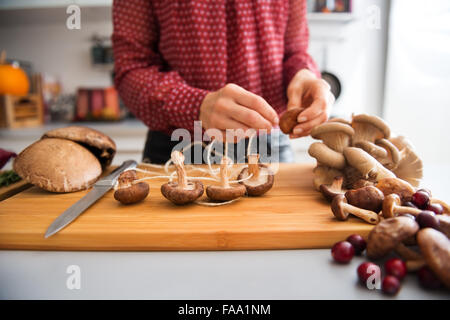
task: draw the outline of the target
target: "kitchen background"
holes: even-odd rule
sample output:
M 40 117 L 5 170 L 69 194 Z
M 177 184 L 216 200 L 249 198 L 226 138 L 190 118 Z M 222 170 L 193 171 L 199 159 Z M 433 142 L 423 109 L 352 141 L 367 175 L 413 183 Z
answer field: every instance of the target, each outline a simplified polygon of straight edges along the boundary
M 450 18 L 450 2 L 443 0 L 422 1 L 418 0 L 318 0 L 308 2 L 308 17 L 311 37 L 310 52 L 323 71 L 327 71 L 327 79 L 337 77 L 341 85 L 333 88 L 340 92 L 332 115 L 350 118 L 352 113 L 368 113 L 382 116 L 390 123 L 393 130 L 410 138 L 416 146 L 419 154 L 426 164 L 441 165 L 448 164 L 450 140 L 448 125 L 450 117 Z M 17 61 L 27 72 L 40 74 L 33 79 L 34 87 L 43 89 L 46 108 L 45 125 L 28 128 L 0 129 L 0 146 L 5 149 L 19 152 L 51 127 L 63 126 L 62 121 L 91 121 L 84 124 L 107 133 L 117 142 L 119 152 L 115 164 L 129 157 L 140 161 L 147 129 L 140 122 L 129 117 L 124 107 L 119 105 L 116 93 L 112 87 L 112 59 L 110 47 L 110 36 L 112 32 L 111 11 L 112 0 L 78 1 L 37 0 L 33 1 L 11 0 L 0 0 L 0 50 L 6 50 L 8 61 Z M 70 4 L 77 4 L 81 9 L 81 29 L 68 30 L 66 20 L 71 15 L 65 12 Z M 308 138 L 294 141 L 297 161 L 314 162 L 305 152 L 312 140 Z

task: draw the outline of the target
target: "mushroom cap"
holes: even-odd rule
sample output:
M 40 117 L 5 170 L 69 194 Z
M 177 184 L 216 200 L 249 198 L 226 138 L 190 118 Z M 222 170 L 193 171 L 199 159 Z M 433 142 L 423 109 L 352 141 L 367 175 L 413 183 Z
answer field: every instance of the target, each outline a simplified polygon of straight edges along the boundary
M 314 177 L 313 183 L 316 190 L 320 191 L 320 186 L 324 184 L 331 184 L 337 176 L 338 177 L 343 176 L 342 172 L 332 168 L 326 166 L 320 165 L 319 165 L 313 169 Z
M 334 215 L 338 220 L 344 221 L 348 219 L 349 214 L 344 208 L 344 204 L 347 204 L 347 200 L 344 194 L 339 194 L 341 195 L 336 195 L 333 199 L 331 204 L 331 208 Z
M 199 181 L 189 181 L 188 184 L 192 188 L 188 189 L 183 189 L 179 187 L 177 182 L 169 182 L 161 186 L 161 192 L 165 198 L 178 205 L 182 205 L 190 203 L 196 200 L 202 195 L 204 191 L 203 184 Z
M 283 133 L 288 134 L 292 133 L 292 132 L 294 128 L 298 123 L 297 118 L 300 113 L 304 110 L 303 108 L 295 107 L 296 108 L 291 108 L 285 111 L 281 117 L 280 118 L 279 124 L 280 128 Z
M 207 187 L 206 190 L 207 197 L 214 201 L 228 201 L 236 199 L 245 195 L 246 191 L 246 187 L 244 185 L 238 184 L 238 185 L 225 188 L 221 186 L 216 186 L 212 185 Z
M 400 197 L 402 202 L 410 201 L 411 197 L 415 193 L 415 189 L 407 182 L 401 179 L 397 178 L 386 178 L 384 179 L 380 179 L 376 185 L 376 187 L 382 191 L 385 197 L 391 194 L 396 194 Z
M 427 264 L 448 289 L 450 286 L 450 241 L 443 233 L 431 228 L 426 228 L 419 231 L 417 237 L 417 241 L 421 252 Z
M 15 159 L 13 166 L 15 172 L 26 181 L 50 192 L 72 192 L 86 189 L 98 179 L 102 172 L 102 169 L 99 161 L 91 152 L 79 144 L 68 140 L 50 138 L 37 141 L 22 151 Z
M 338 118 L 338 117 L 336 118 L 332 118 L 327 121 L 330 122 L 336 123 L 334 122 L 345 124 L 349 126 L 351 126 L 351 122 L 350 122 L 347 120 L 342 118 Z
M 368 141 L 359 141 L 354 144 L 356 148 L 357 147 L 362 149 L 375 158 L 384 158 L 388 156 L 388 153 L 384 148 L 380 147 L 373 143 Z
M 337 195 L 345 193 L 345 192 L 342 188 L 344 178 L 341 176 L 334 178 L 333 182 L 330 184 L 324 184 L 320 185 L 320 191 L 325 198 L 326 200 L 331 201 Z
M 60 128 L 48 131 L 42 137 L 42 139 L 49 138 L 56 138 L 70 140 L 78 143 L 85 147 L 96 156 L 104 168 L 110 165 L 116 152 L 116 146 L 113 140 L 109 137 L 101 132 L 87 127 L 79 126 L 70 126 L 68 127 Z
M 114 198 L 118 201 L 125 205 L 139 202 L 146 198 L 149 192 L 149 185 L 144 182 L 138 182 L 140 183 L 133 184 L 129 186 L 117 189 L 114 193 Z
M 316 139 L 321 139 L 322 135 L 327 133 L 342 134 L 349 136 L 352 136 L 354 133 L 354 129 L 350 126 L 340 122 L 335 122 L 329 121 L 315 127 L 311 132 L 311 137 L 312 137 Z
M 338 152 L 342 152 L 344 148 L 350 145 L 351 138 L 354 133 L 354 129 L 350 126 L 342 123 L 336 122 L 327 122 L 315 127 L 311 132 L 311 137 L 322 140 L 325 145 L 334 150 Z
M 382 164 L 391 170 L 397 167 L 398 164 L 401 158 L 400 152 L 396 146 L 388 140 L 386 139 L 380 139 L 375 142 L 377 146 L 381 147 L 387 152 L 386 159 L 382 159 Z
M 345 193 L 345 196 L 349 204 L 363 209 L 372 211 L 377 213 L 381 211 L 384 198 L 384 194 L 377 188 L 373 186 L 368 186 L 354 190 L 350 190 Z
M 343 169 L 346 165 L 346 161 L 344 156 L 340 153 L 333 150 L 327 146 L 323 143 L 319 142 L 314 142 L 316 143 L 311 144 L 308 150 L 308 153 L 317 160 L 318 163 L 325 165 L 332 168 L 339 169 Z
M 416 234 L 419 229 L 419 225 L 411 218 L 399 216 L 401 217 L 390 218 L 383 220 L 372 229 L 368 236 L 367 249 L 367 256 L 371 259 L 378 259 L 383 257 L 392 251 L 400 243 L 412 236 Z
M 356 130 L 354 131 L 361 129 L 362 131 L 365 126 L 371 126 L 377 129 L 380 132 L 376 136 L 372 137 L 371 143 L 379 139 L 384 138 L 390 138 L 390 129 L 386 122 L 382 119 L 376 116 L 364 114 L 359 115 L 353 116 L 352 121 L 352 127 Z
M 274 181 L 274 174 L 270 168 L 263 164 L 258 164 L 260 171 L 258 179 L 253 179 L 251 178 L 247 180 L 239 182 L 244 185 L 248 196 L 261 196 L 272 188 Z M 249 176 L 248 166 L 239 173 L 238 180 L 244 179 Z
M 423 164 L 421 160 L 418 156 L 411 148 L 406 148 L 401 151 L 401 158 L 396 167 L 393 171 L 396 176 L 410 183 L 413 187 L 418 187 L 423 176 Z
M 385 168 L 373 157 L 363 150 L 359 148 L 352 147 L 348 147 L 344 149 L 344 155 L 346 160 L 350 166 L 358 170 L 362 174 L 364 178 L 372 178 L 377 181 L 384 178 L 392 178 L 396 177 L 394 173 Z
M 385 196 L 382 206 L 382 211 L 384 219 L 385 218 L 389 218 L 394 217 L 394 208 L 397 206 L 401 206 L 401 198 L 396 194 L 391 194 L 387 196 Z

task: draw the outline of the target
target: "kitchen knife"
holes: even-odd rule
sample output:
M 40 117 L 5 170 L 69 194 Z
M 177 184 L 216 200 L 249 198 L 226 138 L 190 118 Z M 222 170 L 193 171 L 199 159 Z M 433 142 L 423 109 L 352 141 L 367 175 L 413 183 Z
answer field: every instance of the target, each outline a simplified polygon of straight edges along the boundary
M 120 174 L 126 170 L 134 168 L 137 166 L 137 162 L 133 160 L 127 160 L 119 167 L 115 169 L 112 173 L 96 182 L 90 192 L 70 207 L 57 218 L 54 221 L 47 230 L 44 237 L 47 238 L 58 232 L 69 224 L 79 216 L 114 186 L 115 183 Z

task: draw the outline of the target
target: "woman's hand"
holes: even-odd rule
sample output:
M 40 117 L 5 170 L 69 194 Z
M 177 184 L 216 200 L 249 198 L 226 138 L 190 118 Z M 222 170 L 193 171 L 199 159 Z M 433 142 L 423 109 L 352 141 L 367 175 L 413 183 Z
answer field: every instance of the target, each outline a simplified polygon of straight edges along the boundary
M 200 118 L 204 129 L 209 129 L 213 128 L 221 131 L 224 138 L 226 129 L 242 129 L 244 133 L 249 129 L 266 129 L 269 133 L 273 126 L 277 125 L 279 121 L 278 115 L 270 105 L 261 97 L 248 91 L 237 85 L 233 84 L 228 84 L 217 91 L 207 94 L 202 103 L 200 109 Z M 239 136 L 238 139 L 245 137 Z
M 298 107 L 305 109 L 298 115 L 297 120 L 299 124 L 294 127 L 293 132 L 290 136 L 291 140 L 305 136 L 308 136 L 313 128 L 327 121 L 329 114 L 328 114 L 335 100 L 334 95 L 331 93 L 329 84 L 323 80 L 318 78 L 310 71 L 306 69 L 303 69 L 296 74 L 289 84 L 287 91 L 288 102 L 287 107 L 288 109 Z

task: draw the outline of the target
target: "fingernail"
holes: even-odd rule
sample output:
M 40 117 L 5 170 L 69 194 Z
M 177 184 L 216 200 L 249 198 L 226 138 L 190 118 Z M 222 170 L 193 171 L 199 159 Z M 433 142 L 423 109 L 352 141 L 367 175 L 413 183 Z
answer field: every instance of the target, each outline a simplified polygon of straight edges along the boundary
M 306 117 L 301 117 L 299 118 L 298 119 L 299 124 L 300 123 L 305 122 L 308 120 Z
M 299 128 L 295 128 L 297 129 L 294 129 L 293 133 L 296 135 L 298 135 L 302 133 L 303 131 L 303 129 Z
M 276 117 L 272 120 L 272 122 L 274 125 L 278 125 L 279 123 L 279 119 L 280 118 Z

